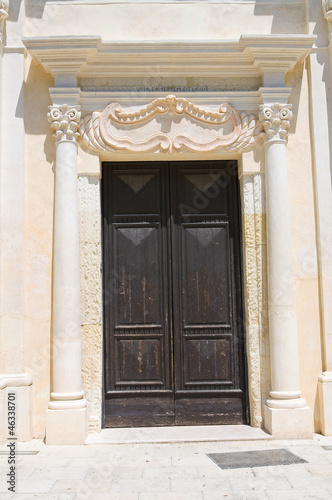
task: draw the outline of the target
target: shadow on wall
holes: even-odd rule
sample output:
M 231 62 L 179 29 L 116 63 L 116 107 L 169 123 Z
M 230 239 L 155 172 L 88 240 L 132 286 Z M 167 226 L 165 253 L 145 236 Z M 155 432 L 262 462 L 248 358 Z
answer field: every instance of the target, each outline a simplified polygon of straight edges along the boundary
M 288 5 L 283 2 L 279 2 L 276 0 L 256 0 L 255 4 L 254 13 L 257 16 L 272 16 L 273 18 L 271 28 L 271 34 L 294 34 L 307 33 L 306 10 L 306 6 L 303 1 L 303 4 L 297 3 L 293 5 Z
M 44 148 L 45 158 L 48 163 L 53 164 L 55 153 L 55 145 L 53 137 L 53 133 L 49 125 L 47 118 L 48 106 L 52 104 L 49 92 L 49 88 L 53 86 L 54 82 L 53 77 L 46 73 L 42 66 L 36 64 L 32 60 L 24 87 L 24 119 L 25 133 L 28 135 L 38 135 L 45 136 Z
M 291 5 L 287 5 L 283 2 L 280 3 L 276 0 L 256 0 L 255 3 L 254 14 L 258 16 L 272 16 L 273 18 L 271 32 L 272 34 L 303 33 L 307 32 L 305 9 L 306 9 L 305 3 L 298 3 L 292 6 Z M 42 18 L 46 3 L 56 2 L 59 0 L 25 0 L 26 16 L 29 18 Z M 174 3 L 186 3 L 186 0 L 174 0 Z M 21 0 L 14 0 L 15 1 L 21 3 Z

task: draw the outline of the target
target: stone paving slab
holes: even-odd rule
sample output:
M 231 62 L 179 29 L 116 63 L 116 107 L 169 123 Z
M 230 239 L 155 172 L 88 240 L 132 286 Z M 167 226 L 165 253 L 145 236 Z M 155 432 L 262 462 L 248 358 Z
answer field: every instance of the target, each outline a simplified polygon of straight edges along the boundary
M 39 450 L 38 455 L 27 455 L 18 457 L 17 492 L 14 496 L 8 492 L 6 483 L 7 463 L 2 457 L 0 461 L 0 500 L 30 500 L 34 499 L 49 500 L 224 500 L 289 500 L 312 499 L 321 500 L 332 499 L 332 451 L 322 447 L 332 445 L 332 439 L 316 435 L 313 440 L 285 441 L 243 441 L 154 444 L 127 444 L 71 446 L 47 446 L 39 442 L 37 446 L 34 442 L 30 448 Z M 220 453 L 236 451 L 277 449 L 284 448 L 308 461 L 308 463 L 291 465 L 222 470 L 206 455 L 210 453 Z M 25 443 L 25 449 L 29 450 L 29 446 Z

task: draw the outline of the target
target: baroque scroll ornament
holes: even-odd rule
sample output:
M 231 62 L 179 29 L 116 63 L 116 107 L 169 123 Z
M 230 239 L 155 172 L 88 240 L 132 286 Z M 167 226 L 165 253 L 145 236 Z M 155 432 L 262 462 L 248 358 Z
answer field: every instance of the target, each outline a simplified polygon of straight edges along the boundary
M 260 105 L 259 118 L 262 124 L 264 131 L 261 135 L 265 141 L 273 141 L 271 140 L 287 142 L 288 132 L 290 126 L 290 122 L 292 118 L 292 104 L 287 104 L 274 103 L 270 105 Z
M 48 107 L 49 111 L 47 115 L 48 120 L 52 129 L 55 131 L 54 135 L 56 142 L 65 141 L 69 141 L 76 142 L 80 134 L 79 135 L 78 129 L 81 116 L 80 110 L 80 106 L 70 106 L 66 104 L 61 105 L 54 105 Z
M 255 115 L 249 115 L 245 113 L 238 113 L 230 104 L 223 104 L 216 110 L 208 110 L 200 107 L 183 98 L 178 98 L 172 94 L 166 97 L 154 99 L 146 106 L 134 111 L 124 111 L 119 103 L 113 103 L 106 107 L 103 112 L 95 112 L 82 118 L 79 130 L 83 140 L 89 149 L 97 151 L 115 151 L 144 152 L 160 150 L 166 152 L 186 150 L 201 152 L 218 150 L 233 151 L 243 150 L 253 143 L 260 130 L 260 125 Z M 161 125 L 164 118 L 170 128 L 169 132 L 163 132 Z M 159 127 L 160 131 L 152 133 L 149 124 L 155 119 L 155 128 Z M 179 133 L 179 123 L 183 118 L 187 119 L 186 124 L 180 126 L 181 133 Z M 222 134 L 226 127 L 228 133 Z M 196 132 L 200 127 L 201 133 Z

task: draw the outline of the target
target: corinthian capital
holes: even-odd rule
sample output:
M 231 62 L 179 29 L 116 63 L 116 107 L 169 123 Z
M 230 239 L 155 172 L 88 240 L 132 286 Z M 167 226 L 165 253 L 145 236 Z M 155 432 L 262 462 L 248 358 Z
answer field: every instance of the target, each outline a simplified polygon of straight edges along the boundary
M 3 20 L 7 18 L 8 16 L 9 4 L 9 0 L 0 0 L 0 19 Z
M 47 117 L 52 129 L 55 131 L 54 135 L 56 142 L 69 141 L 76 142 L 80 134 L 77 132 L 81 116 L 80 110 L 80 106 L 70 106 L 66 104 L 61 105 L 57 105 L 49 106 L 49 111 Z
M 5 34 L 4 35 L 5 29 L 5 21 L 8 17 L 9 4 L 9 0 L 0 0 L 0 41 L 4 42 Z
M 328 24 L 329 32 L 329 37 L 331 41 L 332 35 L 332 0 L 322 0 L 322 4 L 323 12 L 325 18 Z
M 275 103 L 270 105 L 260 105 L 259 118 L 264 130 L 263 135 L 266 141 L 270 141 L 274 140 L 286 142 L 288 135 L 288 130 L 290 126 L 290 122 L 292 117 L 292 105 L 288 104 L 284 105 L 284 104 Z

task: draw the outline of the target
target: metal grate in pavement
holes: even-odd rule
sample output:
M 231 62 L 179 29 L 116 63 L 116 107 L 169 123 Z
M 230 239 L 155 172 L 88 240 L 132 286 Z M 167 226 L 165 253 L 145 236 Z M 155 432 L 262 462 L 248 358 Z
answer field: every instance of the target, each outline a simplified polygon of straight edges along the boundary
M 220 468 L 225 469 L 247 468 L 267 466 L 286 465 L 304 463 L 308 463 L 307 461 L 301 458 L 285 449 L 273 449 L 269 450 L 242 451 L 240 452 L 216 453 L 208 454 L 206 455 L 217 464 Z

